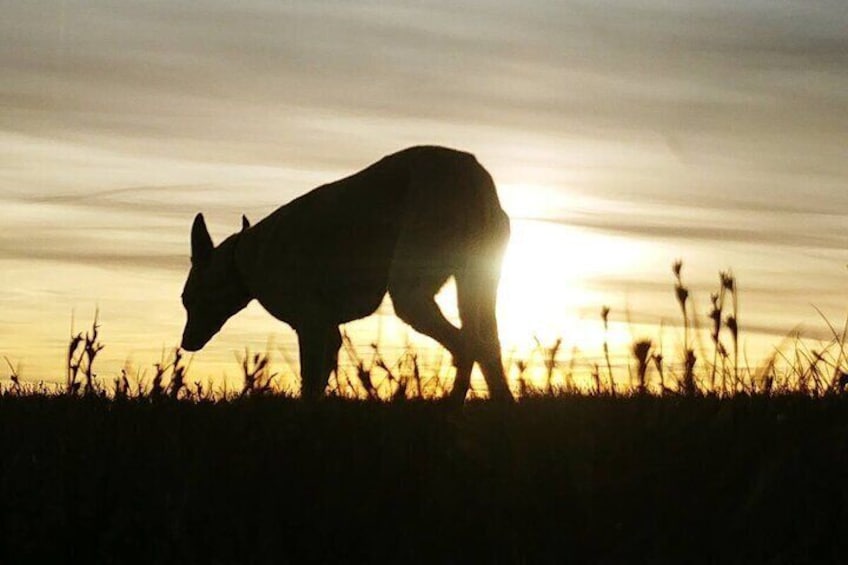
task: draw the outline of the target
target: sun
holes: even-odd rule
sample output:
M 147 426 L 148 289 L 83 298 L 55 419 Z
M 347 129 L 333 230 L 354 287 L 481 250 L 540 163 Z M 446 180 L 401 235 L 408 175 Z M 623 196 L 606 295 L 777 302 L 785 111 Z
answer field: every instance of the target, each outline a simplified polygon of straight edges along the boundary
M 559 226 L 541 222 L 519 220 L 512 223 L 512 232 L 503 263 L 498 299 L 498 316 L 501 337 L 505 345 L 518 343 L 534 337 L 545 338 L 558 336 L 565 332 L 572 333 L 579 317 L 579 311 L 593 298 L 583 281 L 584 267 L 573 241 L 573 234 Z
M 646 249 L 639 242 L 557 221 L 514 218 L 512 222 L 512 232 L 503 263 L 499 292 L 498 313 L 500 333 L 504 345 L 526 343 L 534 338 L 551 340 L 561 337 L 577 345 L 590 345 L 585 341 L 595 333 L 586 323 L 586 317 L 595 322 L 601 307 L 614 299 L 599 287 L 598 282 L 606 279 L 626 276 L 646 259 Z

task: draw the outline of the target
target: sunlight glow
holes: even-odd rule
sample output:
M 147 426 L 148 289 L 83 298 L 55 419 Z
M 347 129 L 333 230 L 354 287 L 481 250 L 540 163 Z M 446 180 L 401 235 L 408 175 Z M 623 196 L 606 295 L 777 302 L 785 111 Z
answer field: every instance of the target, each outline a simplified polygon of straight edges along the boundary
M 502 338 L 507 346 L 535 336 L 541 339 L 552 339 L 558 336 L 576 337 L 585 330 L 580 323 L 586 312 L 596 312 L 604 303 L 605 296 L 591 287 L 591 280 L 604 276 L 613 269 L 627 268 L 640 259 L 636 249 L 625 250 L 619 240 L 576 228 L 545 222 L 517 220 L 513 222 L 512 237 L 504 260 L 499 297 L 499 316 Z

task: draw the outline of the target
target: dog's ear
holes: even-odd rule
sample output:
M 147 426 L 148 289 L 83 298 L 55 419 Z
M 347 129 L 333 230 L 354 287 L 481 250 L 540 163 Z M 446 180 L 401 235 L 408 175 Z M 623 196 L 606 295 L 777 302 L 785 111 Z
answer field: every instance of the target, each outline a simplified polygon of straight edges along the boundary
M 250 227 L 250 223 L 246 216 L 247 215 L 242 215 L 242 232 Z
M 202 264 L 208 261 L 214 248 L 213 242 L 209 233 L 202 213 L 198 213 L 195 218 L 192 226 L 191 235 L 191 258 L 193 264 Z

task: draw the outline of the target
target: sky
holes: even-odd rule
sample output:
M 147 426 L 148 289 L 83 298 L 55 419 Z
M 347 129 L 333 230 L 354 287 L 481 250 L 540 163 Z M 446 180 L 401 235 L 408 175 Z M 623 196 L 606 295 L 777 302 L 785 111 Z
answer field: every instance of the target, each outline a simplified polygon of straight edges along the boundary
M 307 190 L 355 171 L 393 151 L 415 144 L 442 144 L 473 152 L 492 173 L 514 228 L 504 270 L 499 315 L 505 344 L 557 337 L 589 352 L 603 340 L 596 324 L 601 305 L 610 304 L 620 341 L 679 322 L 670 265 L 677 258 L 703 314 L 721 270 L 732 269 L 739 282 L 742 333 L 762 350 L 800 323 L 810 337 L 828 337 L 822 314 L 838 326 L 845 319 L 848 276 L 848 13 L 840 1 L 610 1 L 279 1 L 3 0 L 0 26 L 0 352 L 29 379 L 62 379 L 66 343 L 71 329 L 83 330 L 98 310 L 105 348 L 99 374 L 109 378 L 127 361 L 144 368 L 178 343 L 184 318 L 179 296 L 189 264 L 189 228 L 195 212 L 204 211 L 216 243 L 238 228 L 242 212 L 255 221 Z M 195 359 L 195 370 L 217 375 L 238 373 L 234 351 L 263 349 L 270 338 L 296 364 L 293 332 L 254 306 L 235 318 Z M 382 307 L 381 314 L 351 327 L 363 344 L 403 330 Z

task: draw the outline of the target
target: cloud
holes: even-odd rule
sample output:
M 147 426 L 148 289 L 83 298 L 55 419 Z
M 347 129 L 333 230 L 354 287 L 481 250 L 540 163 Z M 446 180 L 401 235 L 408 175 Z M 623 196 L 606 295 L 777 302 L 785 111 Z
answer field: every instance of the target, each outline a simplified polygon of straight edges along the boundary
M 24 259 L 30 261 L 37 261 L 56 262 L 108 269 L 132 269 L 139 270 L 162 269 L 173 271 L 187 271 L 189 264 L 188 255 L 144 253 L 119 253 L 99 251 L 88 251 L 74 248 L 66 249 L 42 247 L 25 250 L 0 249 L 0 258 L 5 260 Z
M 740 243 L 786 247 L 815 248 L 829 250 L 848 250 L 848 235 L 837 233 L 828 234 L 813 232 L 771 230 L 767 231 L 755 228 L 728 226 L 701 226 L 682 223 L 669 223 L 640 219 L 584 217 L 557 221 L 562 224 L 598 230 L 619 235 L 657 239 L 671 239 L 687 241 L 703 241 L 719 243 Z
M 187 252 L 174 253 L 169 249 L 156 250 L 154 245 L 142 238 L 135 238 L 136 228 L 129 229 L 113 228 L 109 229 L 99 228 L 95 230 L 66 229 L 45 227 L 32 229 L 22 232 L 4 231 L 0 236 L 0 260 L 13 260 L 58 262 L 111 269 L 133 269 L 142 271 L 151 269 L 186 270 L 189 263 Z
M 645 2 L 635 5 L 616 2 L 490 2 L 458 15 L 452 4 L 305 2 L 274 4 L 254 0 L 233 5 L 224 2 L 135 4 L 101 1 L 63 12 L 42 1 L 40 9 L 15 4 L 2 31 L 9 48 L 0 65 L 22 79 L 5 88 L 4 99 L 15 108 L 60 114 L 58 124 L 161 137 L 175 135 L 197 143 L 219 126 L 246 142 L 244 131 L 270 141 L 262 116 L 298 128 L 296 114 L 306 108 L 334 115 L 361 115 L 439 120 L 559 134 L 589 128 L 613 131 L 662 130 L 678 135 L 696 132 L 725 133 L 727 128 L 767 131 L 776 116 L 810 136 L 818 129 L 835 133 L 835 125 L 824 117 L 846 100 L 845 17 L 837 4 L 790 2 L 780 11 L 768 2 L 698 4 Z M 6 120 L 37 125 L 21 111 Z M 296 137 L 282 128 L 278 135 L 287 141 Z M 810 79 L 798 82 L 798 72 Z
M 779 207 L 766 207 L 760 210 L 743 208 L 711 207 L 704 206 L 678 207 L 666 204 L 661 215 L 640 201 L 620 199 L 596 204 L 597 208 L 556 209 L 551 216 L 513 216 L 514 221 L 538 221 L 572 227 L 583 228 L 620 236 L 687 242 L 733 243 L 830 251 L 843 251 L 848 249 L 848 232 L 841 228 L 845 218 L 842 213 L 799 212 L 783 210 Z

